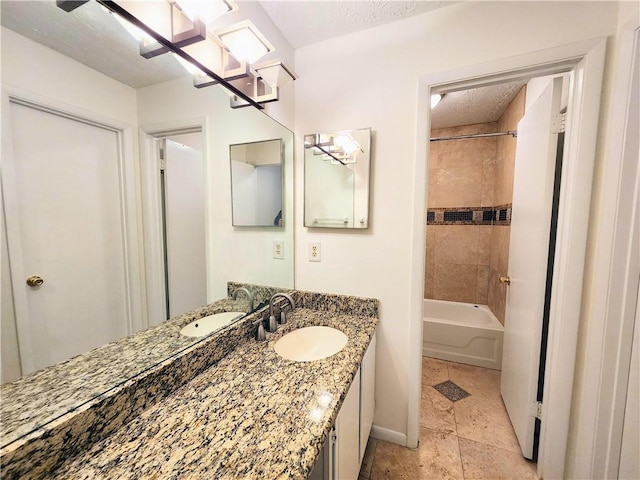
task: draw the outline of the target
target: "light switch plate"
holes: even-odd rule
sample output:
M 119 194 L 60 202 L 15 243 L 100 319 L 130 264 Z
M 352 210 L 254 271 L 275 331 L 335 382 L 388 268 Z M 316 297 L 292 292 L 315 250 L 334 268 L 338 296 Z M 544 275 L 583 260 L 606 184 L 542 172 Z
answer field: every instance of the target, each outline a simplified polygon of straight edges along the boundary
M 284 259 L 284 241 L 278 240 L 280 241 L 274 241 L 273 244 L 273 258 L 276 259 Z
M 312 262 L 320 262 L 321 260 L 321 246 L 320 242 L 310 242 L 309 245 L 309 261 Z

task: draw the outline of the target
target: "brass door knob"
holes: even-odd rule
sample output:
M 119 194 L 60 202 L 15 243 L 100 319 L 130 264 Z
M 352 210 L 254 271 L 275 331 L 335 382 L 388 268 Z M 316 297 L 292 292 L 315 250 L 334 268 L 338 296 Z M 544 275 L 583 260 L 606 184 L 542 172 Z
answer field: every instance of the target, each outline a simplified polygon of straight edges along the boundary
M 510 285 L 511 281 L 510 277 L 508 276 L 500 276 L 499 279 L 500 283 L 501 283 L 505 284 Z
M 37 275 L 33 275 L 33 276 L 28 277 L 26 281 L 27 285 L 31 287 L 36 287 L 41 286 L 44 282 L 43 278 Z

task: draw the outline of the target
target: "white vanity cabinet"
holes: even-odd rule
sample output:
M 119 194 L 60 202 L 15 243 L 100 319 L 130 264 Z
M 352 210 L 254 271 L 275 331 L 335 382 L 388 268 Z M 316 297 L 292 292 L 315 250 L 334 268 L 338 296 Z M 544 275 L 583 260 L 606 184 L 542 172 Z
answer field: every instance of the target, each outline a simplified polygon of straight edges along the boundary
M 309 478 L 313 480 L 357 480 L 372 425 L 375 405 L 374 393 L 375 379 L 375 356 L 376 338 L 375 333 L 359 367 L 324 447 Z

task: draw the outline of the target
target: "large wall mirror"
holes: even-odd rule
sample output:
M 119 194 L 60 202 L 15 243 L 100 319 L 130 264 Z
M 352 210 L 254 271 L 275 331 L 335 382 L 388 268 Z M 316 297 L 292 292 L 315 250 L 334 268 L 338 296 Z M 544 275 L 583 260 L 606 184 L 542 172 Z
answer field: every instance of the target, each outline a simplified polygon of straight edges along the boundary
M 68 13 L 56 7 L 55 1 L 1 1 L 2 88 L 2 243 L 1 360 L 3 386 L 17 387 L 41 369 L 158 324 L 164 320 L 227 296 L 227 281 L 293 288 L 293 132 L 253 107 L 230 109 L 228 93 L 220 85 L 194 89 L 191 77 L 171 54 L 147 59 L 140 57 L 138 41 L 131 37 L 116 18 L 92 1 Z M 281 196 L 283 220 L 281 228 L 249 231 L 232 227 L 230 146 L 274 139 L 280 143 L 282 177 Z M 110 383 L 93 388 L 87 378 L 85 394 L 72 395 L 71 409 L 186 347 L 184 339 L 139 353 L 127 367 L 109 376 Z M 165 259 L 185 235 L 197 248 L 198 259 L 182 258 L 173 262 L 183 267 L 189 262 L 203 267 L 197 273 L 189 268 L 175 272 Z M 168 287 L 195 281 L 197 295 L 184 301 L 169 298 L 177 291 Z M 273 241 L 281 242 L 284 254 L 274 259 Z M 198 194 L 187 198 L 186 191 Z
M 305 155 L 304 164 L 304 227 L 340 228 L 351 229 L 366 229 L 369 225 L 369 213 L 370 157 L 371 128 L 356 130 L 305 135 L 304 140 Z
M 282 139 L 276 139 L 256 142 L 230 145 L 231 183 L 233 222 L 233 226 L 266 227 L 283 227 L 283 203 L 282 198 L 283 188 L 283 144 Z

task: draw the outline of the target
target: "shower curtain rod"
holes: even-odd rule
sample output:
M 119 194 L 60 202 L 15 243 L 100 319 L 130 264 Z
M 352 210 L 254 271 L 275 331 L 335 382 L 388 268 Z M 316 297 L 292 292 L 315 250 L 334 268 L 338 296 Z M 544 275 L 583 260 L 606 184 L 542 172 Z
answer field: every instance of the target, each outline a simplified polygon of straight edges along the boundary
M 469 134 L 452 136 L 436 137 L 431 137 L 429 141 L 437 141 L 452 140 L 474 138 L 492 137 L 499 136 L 510 135 L 516 138 L 517 136 L 517 130 L 502 132 L 491 133 L 487 133 Z

